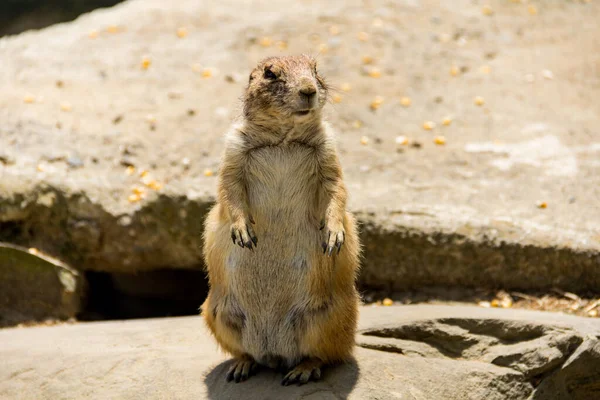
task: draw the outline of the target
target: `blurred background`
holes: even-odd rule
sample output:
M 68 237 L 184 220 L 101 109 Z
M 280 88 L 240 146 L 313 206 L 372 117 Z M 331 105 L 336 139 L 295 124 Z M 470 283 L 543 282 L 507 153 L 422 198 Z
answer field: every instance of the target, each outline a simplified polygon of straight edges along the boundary
M 522 307 L 598 317 L 600 276 L 600 5 L 595 1 L 555 0 L 459 0 L 269 1 L 55 0 L 4 0 L 0 6 L 0 310 L 0 326 L 28 321 L 85 320 L 195 314 L 208 289 L 202 263 L 202 220 L 214 200 L 224 133 L 241 112 L 240 100 L 250 71 L 261 58 L 273 55 L 307 53 L 315 56 L 331 87 L 326 116 L 338 133 L 338 147 L 350 196 L 348 207 L 360 218 L 364 257 L 359 283 L 364 302 L 380 306 L 421 302 L 446 303 L 467 302 L 486 307 Z
M 40 29 L 58 23 L 72 20 L 84 13 L 100 7 L 110 7 L 120 2 L 120 0 L 51 0 L 47 1 L 33 0 L 4 0 L 0 5 L 0 36 L 19 33 L 31 29 Z

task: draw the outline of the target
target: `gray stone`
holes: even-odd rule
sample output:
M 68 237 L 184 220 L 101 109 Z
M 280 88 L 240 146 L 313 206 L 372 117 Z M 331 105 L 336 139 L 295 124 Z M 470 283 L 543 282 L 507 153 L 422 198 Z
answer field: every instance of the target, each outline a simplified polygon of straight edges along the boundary
M 560 400 L 564 399 L 581 400 L 595 399 L 600 398 L 600 336 L 589 336 L 584 342 L 569 358 L 558 370 L 541 382 L 535 393 L 532 397 L 532 400 Z
M 584 394 L 593 394 L 596 382 L 590 379 L 596 372 L 598 339 L 590 335 L 600 333 L 600 328 L 586 319 L 533 312 L 440 306 L 395 306 L 361 308 L 359 343 L 353 363 L 325 368 L 322 381 L 301 386 L 281 387 L 282 373 L 264 369 L 244 383 L 227 383 L 224 378 L 231 361 L 215 345 L 200 317 L 191 317 L 75 324 L 50 327 L 0 329 L 0 342 L 3 346 L 0 374 L 0 398 L 5 399 L 101 399 L 109 397 L 124 399 L 330 399 L 409 399 L 418 400 L 441 399 L 449 400 L 460 399 L 523 400 L 533 397 L 537 400 L 556 399 L 539 391 L 554 381 L 566 382 L 570 393 L 561 399 L 583 399 Z M 530 379 L 517 368 L 500 366 L 484 359 L 487 351 L 497 346 L 511 346 L 535 342 L 537 336 L 547 338 L 537 343 L 541 352 L 551 344 L 550 339 L 566 332 L 579 337 L 589 337 L 579 349 L 560 349 L 569 359 L 563 364 L 554 366 L 543 375 L 538 389 L 534 389 L 535 380 Z M 419 355 L 366 347 L 364 341 L 393 330 L 393 336 L 388 338 L 397 348 L 406 349 L 405 343 L 441 350 L 436 353 Z
M 79 272 L 63 263 L 40 253 L 34 249 L 28 249 L 0 242 L 0 325 L 11 325 L 21 321 L 38 320 L 48 318 L 66 319 L 75 317 L 82 307 L 82 300 L 85 289 L 85 280 Z

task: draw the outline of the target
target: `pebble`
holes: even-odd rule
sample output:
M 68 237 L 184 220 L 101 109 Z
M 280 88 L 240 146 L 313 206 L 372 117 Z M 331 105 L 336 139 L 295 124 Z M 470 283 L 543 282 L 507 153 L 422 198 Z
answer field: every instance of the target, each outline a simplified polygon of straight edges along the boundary
M 71 154 L 67 159 L 67 164 L 72 168 L 80 168 L 84 166 L 84 163 L 80 156 L 76 154 Z
M 328 39 L 326 46 L 333 49 L 338 48 L 341 46 L 342 42 L 341 38 L 339 37 L 333 37 Z

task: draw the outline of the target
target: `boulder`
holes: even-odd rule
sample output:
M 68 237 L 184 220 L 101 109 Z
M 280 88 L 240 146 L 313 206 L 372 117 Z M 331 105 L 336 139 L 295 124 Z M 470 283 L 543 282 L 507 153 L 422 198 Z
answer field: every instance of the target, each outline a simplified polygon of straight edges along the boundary
M 0 242 L 0 326 L 12 324 L 22 321 L 50 318 L 64 319 L 73 318 L 83 307 L 85 288 L 85 279 L 80 272 L 66 264 L 41 253 L 36 249 L 28 249 Z

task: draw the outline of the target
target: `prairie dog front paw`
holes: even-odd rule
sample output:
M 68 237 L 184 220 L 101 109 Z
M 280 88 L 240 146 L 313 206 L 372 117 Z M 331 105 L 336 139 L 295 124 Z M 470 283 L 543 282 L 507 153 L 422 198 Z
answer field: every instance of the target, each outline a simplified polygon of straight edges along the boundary
M 231 236 L 233 243 L 238 245 L 243 248 L 245 247 L 253 251 L 253 246 L 257 247 L 258 240 L 254 231 L 252 227 L 253 221 L 251 217 L 249 217 L 244 219 L 240 219 L 232 223 L 231 228 Z
M 328 220 L 323 220 L 321 224 L 322 237 L 323 239 L 322 243 L 323 253 L 329 255 L 330 257 L 335 247 L 337 251 L 339 253 L 343 244 L 345 240 L 345 231 L 342 223 L 338 221 L 334 221 L 330 219 Z

